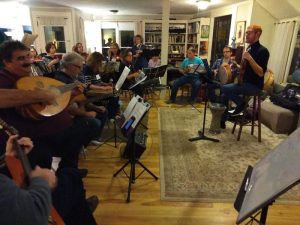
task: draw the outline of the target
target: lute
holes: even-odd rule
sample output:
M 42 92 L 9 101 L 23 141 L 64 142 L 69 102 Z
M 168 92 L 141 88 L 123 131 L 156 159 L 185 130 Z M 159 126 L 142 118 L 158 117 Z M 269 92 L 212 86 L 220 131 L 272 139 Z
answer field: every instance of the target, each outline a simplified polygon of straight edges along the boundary
M 6 164 L 13 178 L 13 179 L 18 186 L 22 188 L 26 188 L 29 184 L 30 180 L 29 177 L 32 170 L 28 159 L 27 156 L 20 145 L 18 143 L 16 139 L 13 142 L 13 146 L 16 151 L 18 158 L 17 158 L 10 156 L 6 156 L 5 161 L 6 159 Z M 50 214 L 48 218 L 48 225 L 65 225 L 65 223 L 56 210 L 52 205 L 51 207 Z M 9 135 L 18 135 L 18 132 L 14 127 L 10 126 L 4 121 L 0 118 L 0 128 L 4 129 Z

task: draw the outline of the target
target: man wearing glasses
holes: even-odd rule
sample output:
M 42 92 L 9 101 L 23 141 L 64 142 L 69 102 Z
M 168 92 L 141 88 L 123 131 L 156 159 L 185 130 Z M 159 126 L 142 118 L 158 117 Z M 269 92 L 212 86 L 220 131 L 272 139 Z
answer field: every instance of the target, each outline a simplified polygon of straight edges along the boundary
M 237 106 L 230 116 L 235 116 L 240 114 L 243 110 L 246 104 L 243 99 L 241 95 L 246 95 L 250 96 L 255 95 L 260 92 L 263 88 L 264 84 L 264 75 L 266 71 L 269 58 L 269 50 L 260 44 L 259 39 L 262 33 L 262 28 L 258 25 L 250 25 L 246 31 L 246 41 L 249 45 L 247 49 L 243 54 L 242 59 L 240 70 L 239 83 L 237 84 L 228 84 L 223 86 L 221 90 L 224 95 L 225 101 L 232 100 Z
M 237 76 L 238 74 L 238 66 L 232 55 L 232 51 L 231 47 L 227 46 L 226 45 L 223 49 L 223 57 L 219 59 L 216 60 L 211 68 L 212 74 L 212 79 L 218 82 L 213 83 L 208 83 L 209 86 L 208 91 L 208 96 L 210 101 L 213 102 L 220 102 L 220 96 L 216 96 L 215 89 L 219 89 L 222 85 L 228 83 L 232 83 Z

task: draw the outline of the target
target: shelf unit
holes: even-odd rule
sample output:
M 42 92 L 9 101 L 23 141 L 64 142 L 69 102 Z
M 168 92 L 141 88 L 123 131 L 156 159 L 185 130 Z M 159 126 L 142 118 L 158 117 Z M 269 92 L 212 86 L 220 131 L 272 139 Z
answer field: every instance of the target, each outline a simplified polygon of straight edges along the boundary
M 207 57 L 208 47 L 208 37 L 202 37 L 204 32 L 209 32 L 210 18 L 197 18 L 199 19 L 187 20 L 178 20 L 170 21 L 169 29 L 168 52 L 168 63 L 178 68 L 186 55 L 186 50 L 190 47 L 194 47 L 197 51 L 198 55 L 205 58 Z M 155 20 L 151 21 L 144 21 L 144 43 L 148 49 L 161 49 L 161 37 L 162 25 L 160 20 Z M 201 31 L 201 25 L 204 25 L 203 29 Z

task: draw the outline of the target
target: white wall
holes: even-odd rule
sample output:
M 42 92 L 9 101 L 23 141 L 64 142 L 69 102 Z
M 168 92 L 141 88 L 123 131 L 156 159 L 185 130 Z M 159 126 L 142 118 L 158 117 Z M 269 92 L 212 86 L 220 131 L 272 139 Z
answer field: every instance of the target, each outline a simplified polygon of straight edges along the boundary
M 270 50 L 272 43 L 275 28 L 274 23 L 278 21 L 276 18 L 275 18 L 264 8 L 255 0 L 253 2 L 253 8 L 250 23 L 253 24 L 257 24 L 261 26 L 262 26 L 263 32 L 260 38 L 260 40 L 261 44 L 262 44 Z
M 23 25 L 30 26 L 31 26 L 29 7 L 23 5 L 15 2 L 0 2 L 1 13 L 0 14 L 0 27 L 2 28 L 6 28 L 11 29 L 11 35 L 7 35 L 12 37 L 12 39 L 18 40 L 22 40 L 24 33 L 23 29 Z

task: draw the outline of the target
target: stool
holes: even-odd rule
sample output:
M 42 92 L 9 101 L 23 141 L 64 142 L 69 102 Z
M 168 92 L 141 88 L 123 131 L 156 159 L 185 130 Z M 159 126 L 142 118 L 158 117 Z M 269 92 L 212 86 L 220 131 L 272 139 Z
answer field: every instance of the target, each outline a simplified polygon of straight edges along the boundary
M 237 138 L 237 141 L 241 140 L 240 139 L 241 134 L 243 126 L 251 126 L 251 135 L 253 135 L 254 131 L 254 127 L 257 126 L 258 128 L 258 142 L 261 142 L 261 93 L 256 94 L 258 95 L 250 96 L 245 96 L 244 99 L 246 103 L 243 112 L 241 116 L 237 116 L 236 121 L 235 119 L 234 125 L 232 130 L 232 134 L 234 134 L 236 126 L 236 124 L 240 126 Z M 247 118 L 247 113 L 249 116 L 248 109 L 249 109 L 248 104 L 251 97 L 253 97 L 253 101 L 252 110 L 250 117 L 250 118 L 251 119 Z M 257 123 L 255 123 L 256 117 L 256 112 L 257 114 Z
M 209 108 L 212 114 L 212 117 L 209 132 L 213 134 L 217 134 L 221 133 L 221 129 L 220 125 L 221 121 L 221 118 L 226 108 L 226 106 L 222 104 L 217 103 L 213 103 L 209 102 Z

